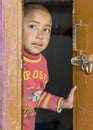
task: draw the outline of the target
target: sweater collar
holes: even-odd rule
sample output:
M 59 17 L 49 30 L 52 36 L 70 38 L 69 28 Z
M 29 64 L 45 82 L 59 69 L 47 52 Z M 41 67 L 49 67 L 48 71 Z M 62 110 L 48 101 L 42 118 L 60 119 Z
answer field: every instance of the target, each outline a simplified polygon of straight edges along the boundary
M 28 53 L 25 51 L 24 52 L 24 60 L 30 62 L 39 62 L 41 59 L 41 54 L 36 55 L 32 55 Z

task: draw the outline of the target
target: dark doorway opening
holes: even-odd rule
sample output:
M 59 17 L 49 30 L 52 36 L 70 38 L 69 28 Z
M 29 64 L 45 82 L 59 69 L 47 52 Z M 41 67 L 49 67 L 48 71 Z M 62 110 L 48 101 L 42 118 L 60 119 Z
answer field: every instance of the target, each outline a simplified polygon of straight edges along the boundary
M 50 43 L 46 50 L 43 53 L 47 59 L 49 72 L 49 76 L 50 78 L 48 83 L 46 87 L 46 91 L 50 92 L 53 94 L 60 96 L 66 97 L 68 94 L 72 86 L 72 66 L 70 62 L 70 60 L 72 56 L 72 1 L 68 0 L 69 1 L 61 0 L 40 0 L 38 3 L 38 0 L 29 0 L 25 0 L 25 3 L 37 3 L 45 5 L 50 11 L 52 15 L 53 19 L 53 24 L 52 35 L 50 41 Z M 73 119 L 72 114 L 72 110 L 63 110 L 61 114 L 56 113 L 48 110 L 38 109 L 37 108 L 36 130 L 72 130 L 72 125 Z

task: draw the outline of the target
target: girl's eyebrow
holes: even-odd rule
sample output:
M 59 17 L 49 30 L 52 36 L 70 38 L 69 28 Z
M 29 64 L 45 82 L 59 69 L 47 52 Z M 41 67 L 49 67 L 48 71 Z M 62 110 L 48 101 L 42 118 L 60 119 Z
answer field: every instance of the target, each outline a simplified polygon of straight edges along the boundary
M 50 28 L 52 28 L 52 25 L 44 25 Z
M 28 23 L 35 23 L 40 24 L 38 21 L 30 20 L 29 19 Z M 51 29 L 52 25 L 47 24 L 44 26 L 50 27 Z
M 37 21 L 32 20 L 28 20 L 28 24 L 29 23 L 33 22 L 39 24 L 39 22 Z

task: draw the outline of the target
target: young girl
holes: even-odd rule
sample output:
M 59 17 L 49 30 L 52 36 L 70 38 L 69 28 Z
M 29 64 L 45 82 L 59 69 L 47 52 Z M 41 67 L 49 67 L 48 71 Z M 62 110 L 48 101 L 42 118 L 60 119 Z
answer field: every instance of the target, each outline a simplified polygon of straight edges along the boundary
M 46 92 L 44 90 L 49 79 L 48 71 L 47 66 L 47 62 L 45 58 L 41 53 L 44 49 L 45 50 L 49 43 L 50 37 L 51 36 L 52 20 L 51 14 L 49 12 L 44 6 L 35 4 L 27 4 L 29 5 L 25 5 L 24 12 L 24 35 L 23 39 L 24 51 L 24 58 L 23 56 L 24 62 L 24 70 L 23 74 L 24 80 L 24 89 L 23 98 L 24 106 L 23 111 L 24 109 L 23 125 L 23 129 L 26 130 L 34 130 L 35 128 L 35 118 L 36 114 L 35 109 L 36 107 L 40 108 L 49 109 L 56 112 L 60 113 L 64 107 L 70 109 L 73 107 L 74 93 L 76 89 L 76 86 L 72 88 L 66 100 L 62 97 L 59 97 Z

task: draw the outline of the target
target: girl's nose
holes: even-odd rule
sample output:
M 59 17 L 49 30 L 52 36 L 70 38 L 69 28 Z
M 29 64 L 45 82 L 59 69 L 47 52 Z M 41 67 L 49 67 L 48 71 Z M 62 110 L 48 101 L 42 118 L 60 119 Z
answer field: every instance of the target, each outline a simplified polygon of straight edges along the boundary
M 43 40 L 41 39 L 43 39 L 43 31 L 41 30 L 40 29 L 37 33 L 37 39 Z

